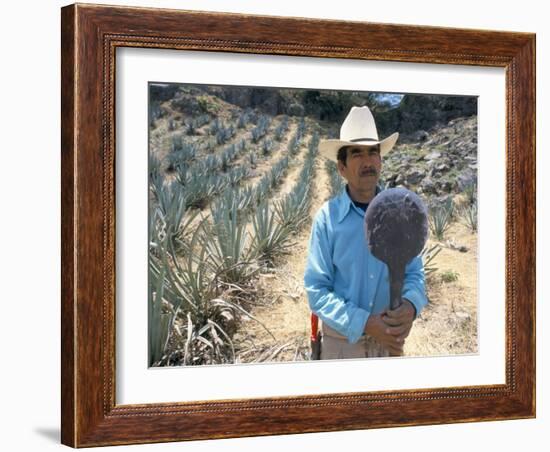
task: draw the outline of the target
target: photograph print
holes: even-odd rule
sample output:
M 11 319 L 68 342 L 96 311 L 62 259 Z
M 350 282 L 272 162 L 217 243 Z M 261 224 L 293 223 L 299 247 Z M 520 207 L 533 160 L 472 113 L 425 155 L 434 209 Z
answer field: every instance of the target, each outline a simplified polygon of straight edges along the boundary
M 463 355 L 478 353 L 477 120 L 477 96 L 468 96 L 150 82 L 148 86 L 148 195 L 148 367 L 160 367 L 314 361 L 319 360 Z

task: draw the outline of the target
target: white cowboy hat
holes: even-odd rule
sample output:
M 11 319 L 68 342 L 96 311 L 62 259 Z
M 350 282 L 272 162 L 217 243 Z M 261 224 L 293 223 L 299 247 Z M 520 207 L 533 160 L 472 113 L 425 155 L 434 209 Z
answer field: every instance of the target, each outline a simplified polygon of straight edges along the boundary
M 379 140 L 374 118 L 370 110 L 366 105 L 362 107 L 352 107 L 341 127 L 340 132 L 340 139 L 335 139 L 321 140 L 319 146 L 319 151 L 321 155 L 337 163 L 337 153 L 340 148 L 346 146 L 352 146 L 371 145 L 380 144 L 380 155 L 384 156 L 394 147 L 400 133 L 396 132 L 383 140 Z

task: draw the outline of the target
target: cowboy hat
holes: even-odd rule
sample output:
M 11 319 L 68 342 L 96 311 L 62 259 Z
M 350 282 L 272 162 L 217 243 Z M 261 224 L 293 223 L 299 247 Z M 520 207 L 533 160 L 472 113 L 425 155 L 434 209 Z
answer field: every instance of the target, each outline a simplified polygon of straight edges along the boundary
M 380 155 L 383 156 L 391 150 L 398 139 L 399 134 L 397 131 L 383 140 L 379 140 L 374 118 L 370 110 L 366 105 L 362 107 L 352 107 L 341 127 L 340 132 L 340 139 L 334 139 L 322 140 L 319 145 L 319 151 L 321 155 L 337 163 L 337 153 L 339 149 L 345 146 L 370 146 L 380 144 Z

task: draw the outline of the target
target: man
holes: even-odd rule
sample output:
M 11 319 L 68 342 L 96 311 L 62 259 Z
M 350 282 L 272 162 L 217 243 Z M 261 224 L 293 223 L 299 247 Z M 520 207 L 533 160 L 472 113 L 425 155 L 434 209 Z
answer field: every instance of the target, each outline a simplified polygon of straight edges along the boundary
M 413 321 L 427 303 L 422 259 L 418 255 L 406 267 L 402 305 L 393 311 L 389 309 L 389 278 L 387 266 L 370 253 L 366 241 L 364 227 L 364 215 L 369 203 L 380 190 L 378 186 L 383 156 L 392 149 L 399 135 L 395 133 L 383 140 L 379 140 L 373 116 L 368 107 L 353 107 L 342 125 L 339 140 L 322 140 L 319 146 L 320 154 L 336 162 L 340 174 L 348 183 L 340 195 L 324 204 L 315 216 L 310 237 L 309 252 L 304 281 L 310 307 L 322 322 L 321 359 L 354 358 L 396 355 L 402 355 L 404 342 L 410 331 Z

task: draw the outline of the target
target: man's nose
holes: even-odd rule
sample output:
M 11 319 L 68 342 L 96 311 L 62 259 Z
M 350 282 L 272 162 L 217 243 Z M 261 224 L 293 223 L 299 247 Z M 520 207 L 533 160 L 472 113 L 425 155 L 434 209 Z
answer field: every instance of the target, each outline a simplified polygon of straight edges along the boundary
M 373 166 L 374 162 L 374 158 L 373 160 L 370 156 L 362 156 L 361 161 L 361 166 L 364 167 L 368 167 Z

